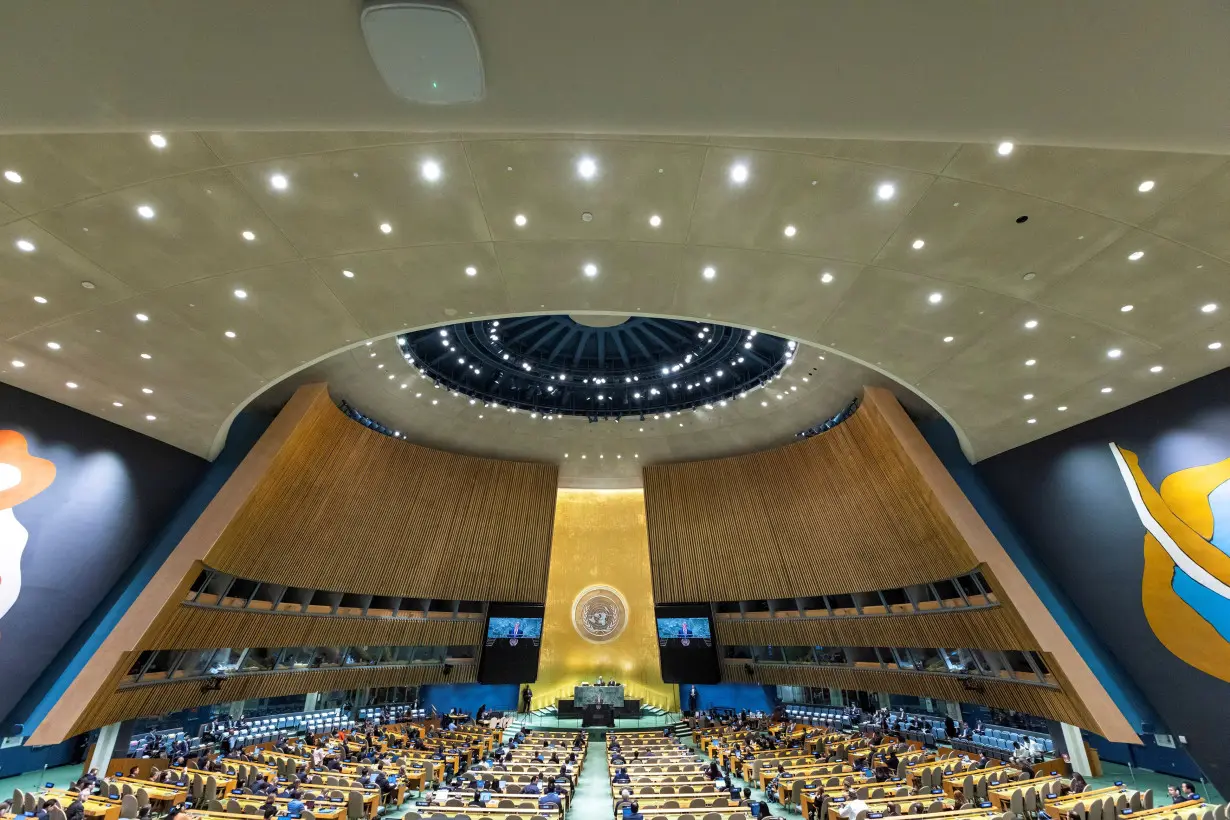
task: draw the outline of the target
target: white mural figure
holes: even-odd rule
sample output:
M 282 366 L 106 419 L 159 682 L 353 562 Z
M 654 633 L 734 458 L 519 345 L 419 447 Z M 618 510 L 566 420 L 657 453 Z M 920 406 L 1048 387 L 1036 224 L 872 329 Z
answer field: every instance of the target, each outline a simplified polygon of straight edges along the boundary
M 28 540 L 28 532 L 15 515 L 13 508 L 49 487 L 55 476 L 55 468 L 52 462 L 29 455 L 25 438 L 14 430 L 0 430 L 0 620 L 11 609 L 21 592 L 21 559 Z

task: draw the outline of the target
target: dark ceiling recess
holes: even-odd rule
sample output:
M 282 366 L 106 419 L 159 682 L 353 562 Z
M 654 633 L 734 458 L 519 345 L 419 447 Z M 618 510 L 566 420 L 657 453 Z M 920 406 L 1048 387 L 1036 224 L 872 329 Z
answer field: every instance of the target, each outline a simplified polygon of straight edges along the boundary
M 775 378 L 793 359 L 796 343 L 775 336 L 722 325 L 634 316 L 610 327 L 589 326 L 562 314 L 489 320 L 403 334 L 397 341 L 407 362 L 439 387 L 481 400 L 488 405 L 552 415 L 583 416 L 593 421 L 684 410 L 726 401 Z

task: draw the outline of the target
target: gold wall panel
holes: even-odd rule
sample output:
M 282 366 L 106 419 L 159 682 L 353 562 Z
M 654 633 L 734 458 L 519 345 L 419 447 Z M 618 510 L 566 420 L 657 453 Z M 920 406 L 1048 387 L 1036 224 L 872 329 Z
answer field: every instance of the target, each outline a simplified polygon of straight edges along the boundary
M 558 470 L 557 466 L 480 458 L 436 450 L 377 433 L 346 417 L 318 385 L 299 389 L 317 391 L 310 407 L 241 508 L 225 528 L 204 561 L 208 566 L 245 578 L 318 589 L 431 598 L 544 602 Z
M 709 461 L 648 466 L 643 472 L 655 595 L 658 602 L 696 602 L 803 596 L 890 588 L 959 575 L 979 564 L 917 469 L 909 462 L 878 408 L 864 402 L 851 418 L 825 433 L 774 450 Z
M 555 704 L 556 700 L 573 698 L 573 687 L 584 681 L 594 682 L 599 674 L 625 683 L 625 696 L 671 711 L 678 709 L 678 685 L 664 683 L 661 678 L 645 516 L 644 497 L 641 490 L 560 490 L 557 497 L 538 679 L 533 686 L 535 709 Z M 573 606 L 579 595 L 600 584 L 617 590 L 626 607 L 627 625 L 612 640 L 598 643 L 585 639 L 574 626 Z
M 746 672 L 747 661 L 723 661 L 723 679 L 730 682 L 755 682 L 772 685 L 813 686 L 889 693 L 979 704 L 1016 711 L 1086 727 L 1092 725 L 1092 719 L 1083 707 L 1058 689 L 1003 680 L 979 680 L 976 684 L 978 691 L 967 688 L 959 678 L 873 669 L 845 669 L 832 667 L 777 665 L 756 665 L 754 675 L 750 678 Z
M 1010 610 L 998 607 L 950 611 L 913 615 L 860 617 L 856 618 L 723 620 L 719 617 L 715 621 L 718 643 L 728 645 L 934 647 L 992 649 L 1039 649 L 1032 636 L 1020 627 Z

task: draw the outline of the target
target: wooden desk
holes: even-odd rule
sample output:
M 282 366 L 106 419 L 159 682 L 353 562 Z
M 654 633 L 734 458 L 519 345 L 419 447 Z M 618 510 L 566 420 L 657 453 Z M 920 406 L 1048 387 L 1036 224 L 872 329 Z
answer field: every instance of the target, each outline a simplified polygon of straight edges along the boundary
M 486 820 L 501 820 L 510 816 L 518 816 L 525 819 L 528 811 L 524 809 L 495 808 L 474 806 L 454 807 L 433 804 L 421 805 L 417 803 L 410 807 L 403 819 L 407 818 L 416 813 L 423 818 L 435 818 L 438 814 L 450 818 L 460 815 L 466 815 L 472 818 L 480 817 Z M 553 808 L 536 808 L 533 813 L 551 820 L 556 820 L 563 817 L 563 813 Z
M 946 817 L 954 804 L 953 798 L 945 795 L 919 795 L 911 796 L 907 795 L 864 800 L 870 813 L 879 812 L 883 813 L 890 804 L 895 803 L 901 807 L 902 815 L 908 815 L 910 806 L 916 803 L 921 803 L 925 811 L 935 802 L 943 802 Z M 829 805 L 828 816 L 827 820 L 839 820 L 839 812 L 845 803 L 831 800 Z M 990 810 L 983 809 L 978 811 L 986 812 Z
M 85 798 L 83 802 L 85 816 L 94 820 L 118 820 L 121 807 L 121 801 L 98 795 L 92 795 Z M 65 809 L 78 796 L 64 789 L 56 789 L 52 788 L 39 793 L 42 798 L 47 799 L 54 798 L 60 802 L 61 808 Z M 10 816 L 21 817 L 20 812 Z
M 171 805 L 184 802 L 187 795 L 187 787 L 170 786 L 136 778 L 120 777 L 112 777 L 109 782 L 116 783 L 129 783 L 135 792 L 138 788 L 144 789 L 147 793 L 151 802 L 164 803 Z
M 1217 804 L 1208 803 L 1204 801 L 1192 800 L 1179 803 L 1134 811 L 1127 820 L 1135 820 L 1135 818 L 1150 818 L 1157 820 L 1164 818 L 1177 818 L 1182 812 L 1182 817 L 1186 818 L 1190 812 L 1202 817 L 1204 810 L 1215 808 Z
M 1066 785 L 1071 781 L 1055 774 L 1043 777 L 1037 777 L 1022 781 L 1008 781 L 994 787 L 988 782 L 988 800 L 1002 811 L 1010 810 L 1011 796 L 1015 790 L 1020 789 L 1024 792 L 1031 787 L 1035 789 L 1041 799 L 1045 799 L 1045 786 L 1057 780 L 1062 782 Z
M 684 807 L 676 808 L 641 808 L 641 814 L 646 816 L 663 817 L 676 816 L 682 814 L 696 814 L 702 810 Z M 727 817 L 738 814 L 750 818 L 750 812 L 746 807 L 732 806 L 723 807 L 715 806 L 709 806 L 703 808 L 703 814 L 715 813 Z
M 801 796 L 800 804 L 805 817 L 809 817 L 811 808 L 816 801 L 816 795 L 819 789 L 804 789 Z M 864 785 L 870 788 L 879 787 L 884 789 L 886 793 L 907 785 L 904 779 L 888 781 L 883 783 L 865 782 L 855 784 L 856 789 Z M 906 796 L 891 798 L 887 797 L 874 799 L 884 799 L 889 802 L 905 800 L 909 799 L 914 803 L 920 798 L 932 798 L 928 800 L 923 800 L 925 806 L 935 799 L 939 799 L 943 795 L 919 795 L 912 799 Z M 845 794 L 845 786 L 826 787 L 826 793 L 832 798 L 841 796 Z M 871 802 L 871 798 L 864 802 Z
M 1123 794 L 1129 798 L 1136 790 L 1118 786 L 1109 786 L 1085 791 L 1080 793 L 1049 799 L 1044 799 L 1044 804 L 1048 813 L 1053 817 L 1058 813 L 1071 813 L 1079 802 L 1085 806 L 1085 815 L 1087 816 L 1089 806 L 1095 801 L 1109 798 L 1117 800 L 1118 794 Z
M 993 765 L 983 769 L 967 768 L 960 772 L 955 772 L 950 775 L 945 775 L 942 781 L 942 788 L 946 794 L 952 795 L 956 789 L 964 789 L 965 778 L 971 776 L 977 781 L 981 776 L 990 778 L 995 775 L 994 779 L 1002 781 L 1021 771 L 1013 767 L 1002 765 Z M 973 796 L 967 794 L 967 799 Z

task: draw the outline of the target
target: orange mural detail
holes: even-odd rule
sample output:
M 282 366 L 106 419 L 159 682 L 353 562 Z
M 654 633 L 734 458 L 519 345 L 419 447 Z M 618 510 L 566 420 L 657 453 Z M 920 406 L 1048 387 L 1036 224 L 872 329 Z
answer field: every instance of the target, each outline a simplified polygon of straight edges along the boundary
M 27 442 L 21 434 L 11 430 L 0 430 L 0 619 L 4 616 L 16 601 L 21 589 L 21 557 L 28 539 L 28 533 L 15 516 L 12 508 L 28 500 L 49 487 L 55 479 L 56 469 L 52 461 L 29 455 Z

